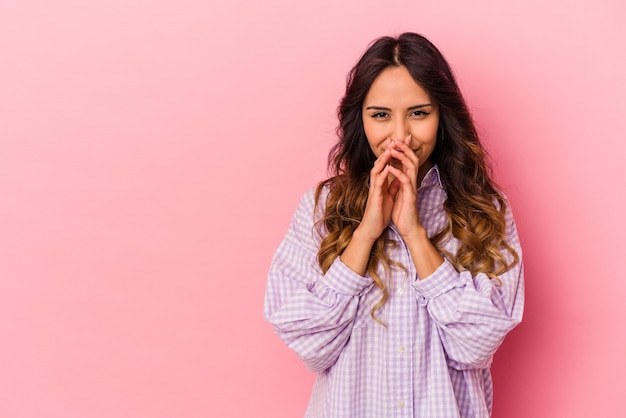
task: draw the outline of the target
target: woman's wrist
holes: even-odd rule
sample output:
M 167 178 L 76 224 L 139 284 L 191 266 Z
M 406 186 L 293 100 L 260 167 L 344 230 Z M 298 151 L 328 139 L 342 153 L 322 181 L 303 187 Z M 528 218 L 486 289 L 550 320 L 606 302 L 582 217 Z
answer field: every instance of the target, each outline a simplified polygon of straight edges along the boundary
M 411 256 L 417 272 L 418 278 L 423 279 L 432 274 L 445 260 L 434 246 L 428 237 L 426 230 L 422 227 L 417 229 L 403 238 Z
M 365 234 L 357 228 L 353 233 L 352 237 L 347 247 L 341 255 L 341 261 L 349 268 L 353 271 L 362 276 L 365 275 L 369 261 L 370 253 L 375 241 L 370 238 Z
M 409 232 L 405 234 L 401 234 L 402 238 L 408 246 L 415 245 L 413 246 L 425 245 L 426 242 L 430 243 L 426 230 L 423 226 L 419 225 L 414 228 Z
M 359 225 L 354 231 L 352 235 L 351 241 L 357 241 L 361 245 L 369 245 L 371 249 L 378 237 L 373 237 L 362 229 Z

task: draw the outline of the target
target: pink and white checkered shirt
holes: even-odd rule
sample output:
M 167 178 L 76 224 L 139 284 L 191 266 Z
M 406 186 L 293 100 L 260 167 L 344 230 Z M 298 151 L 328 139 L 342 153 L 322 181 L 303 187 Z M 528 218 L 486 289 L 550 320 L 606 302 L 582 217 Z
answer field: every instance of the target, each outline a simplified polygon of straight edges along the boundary
M 320 213 L 314 214 L 314 190 L 309 190 L 303 197 L 294 215 L 289 229 L 274 257 L 269 274 L 265 302 L 265 316 L 281 339 L 298 354 L 308 368 L 318 374 L 305 416 L 312 418 L 369 418 L 412 417 L 473 418 L 490 417 L 493 393 L 490 367 L 494 353 L 508 332 L 521 321 L 524 301 L 523 267 L 521 262 L 500 277 L 501 288 L 483 273 L 473 277 L 469 272 L 458 272 L 447 259 L 430 277 L 419 280 L 407 248 L 392 224 L 388 231 L 399 244 L 390 257 L 407 267 L 409 273 L 395 268 L 386 279 L 390 294 L 389 300 L 377 315 L 387 326 L 382 326 L 370 317 L 371 308 L 382 295 L 370 277 L 357 275 L 337 258 L 326 274 L 322 274 L 316 259 L 320 239 L 313 226 Z M 432 167 L 419 188 L 419 216 L 430 237 L 441 230 L 448 221 L 442 205 L 446 198 L 437 167 Z M 506 213 L 508 243 L 521 255 L 520 243 L 510 208 Z M 459 242 L 453 239 L 444 246 L 454 254 Z

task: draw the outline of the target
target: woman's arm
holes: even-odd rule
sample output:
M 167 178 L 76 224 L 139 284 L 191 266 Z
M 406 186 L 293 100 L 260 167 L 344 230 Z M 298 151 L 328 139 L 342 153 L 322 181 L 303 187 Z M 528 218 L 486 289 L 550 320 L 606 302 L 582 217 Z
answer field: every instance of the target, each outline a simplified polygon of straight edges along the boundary
M 441 340 L 448 357 L 450 366 L 460 370 L 471 368 L 484 368 L 489 367 L 494 354 L 508 332 L 521 322 L 523 313 L 524 299 L 524 287 L 522 253 L 515 224 L 509 207 L 506 214 L 507 230 L 506 241 L 518 253 L 519 261 L 515 266 L 500 276 L 501 285 L 483 274 L 472 276 L 470 272 L 458 272 L 449 261 L 445 261 L 431 274 L 421 280 L 417 277 L 412 284 L 418 295 L 418 303 L 426 305 L 430 315 L 438 327 Z
M 372 286 L 373 281 L 354 272 L 337 258 L 326 273 L 322 274 L 317 261 L 317 243 L 314 228 L 314 194 L 311 190 L 302 199 L 292 221 L 286 236 L 276 252 L 269 273 L 265 301 L 265 319 L 270 322 L 281 339 L 298 354 L 310 371 L 321 372 L 334 364 L 350 337 L 361 294 Z

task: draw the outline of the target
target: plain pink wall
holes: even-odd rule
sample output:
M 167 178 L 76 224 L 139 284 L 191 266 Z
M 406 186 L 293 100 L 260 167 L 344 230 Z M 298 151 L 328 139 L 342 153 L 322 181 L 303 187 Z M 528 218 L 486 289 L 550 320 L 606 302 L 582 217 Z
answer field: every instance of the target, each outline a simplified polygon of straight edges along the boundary
M 373 37 L 410 30 L 426 34 L 442 49 L 454 68 L 495 163 L 497 178 L 512 201 L 524 246 L 527 278 L 527 309 L 524 323 L 511 334 L 497 355 L 493 371 L 496 384 L 495 418 L 614 416 L 623 409 L 626 341 L 626 282 L 623 278 L 625 187 L 625 9 L 622 1 L 520 2 L 484 1 L 417 2 L 401 1 L 162 1 L 2 0 L 0 6 L 0 418 L 205 417 L 289 418 L 303 415 L 313 377 L 261 319 L 266 271 L 301 194 L 324 176 L 327 150 L 334 139 L 335 110 L 348 70 Z

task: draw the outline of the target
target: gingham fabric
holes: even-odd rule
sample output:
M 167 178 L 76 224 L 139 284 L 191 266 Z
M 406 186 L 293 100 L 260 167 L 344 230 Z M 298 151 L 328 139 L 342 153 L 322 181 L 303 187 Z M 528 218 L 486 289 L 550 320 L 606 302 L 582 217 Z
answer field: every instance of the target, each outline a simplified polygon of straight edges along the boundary
M 507 333 L 521 321 L 524 301 L 523 269 L 521 262 L 500 277 L 501 287 L 482 274 L 473 277 L 469 272 L 457 272 L 447 259 L 432 275 L 419 280 L 408 251 L 392 224 L 387 232 L 399 243 L 390 256 L 409 270 L 394 269 L 385 279 L 390 291 L 389 302 L 376 314 L 387 326 L 377 323 L 370 316 L 371 307 L 379 300 L 381 293 L 370 277 L 357 275 L 337 258 L 324 276 L 316 261 L 320 238 L 314 228 L 314 222 L 321 214 L 314 214 L 314 190 L 310 190 L 301 199 L 286 236 L 276 252 L 269 272 L 265 303 L 265 316 L 281 339 L 294 350 L 310 370 L 318 373 L 305 416 L 312 418 L 374 418 L 411 417 L 471 418 L 490 417 L 493 391 L 490 370 L 493 355 Z M 420 220 L 430 236 L 441 230 L 447 222 L 443 206 L 446 195 L 441 183 L 437 167 L 433 167 L 426 175 L 419 189 L 418 203 Z M 506 215 L 508 243 L 522 256 L 517 231 L 509 208 Z M 459 243 L 452 238 L 444 247 L 453 254 Z

